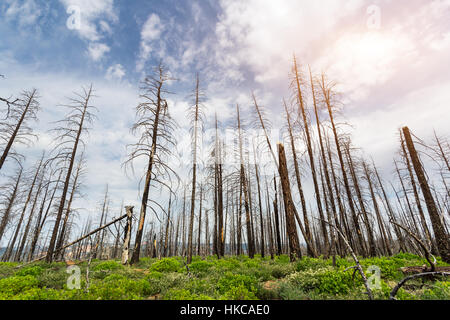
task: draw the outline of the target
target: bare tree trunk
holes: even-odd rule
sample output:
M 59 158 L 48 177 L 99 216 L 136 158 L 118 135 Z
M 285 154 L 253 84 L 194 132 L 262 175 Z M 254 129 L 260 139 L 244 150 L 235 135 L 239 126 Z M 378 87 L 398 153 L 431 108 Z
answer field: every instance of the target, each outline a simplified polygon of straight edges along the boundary
M 19 188 L 19 184 L 21 180 L 23 169 L 21 168 L 15 180 L 15 182 L 13 190 L 9 198 L 9 200 L 1 221 L 0 224 L 0 240 L 1 240 L 7 225 L 10 219 L 13 206 L 14 206 L 18 194 Z
M 416 150 L 408 127 L 404 127 L 403 130 L 404 137 L 412 160 L 413 166 L 419 181 L 425 200 L 435 236 L 437 244 L 438 250 L 444 262 L 450 263 L 450 244 L 448 238 L 448 236 L 445 232 L 444 226 L 443 226 L 432 195 L 429 187 L 422 167 Z
M 82 107 L 82 111 L 80 116 L 80 120 L 76 137 L 74 143 L 69 161 L 69 165 L 66 176 L 58 210 L 55 223 L 49 245 L 46 261 L 48 262 L 52 262 L 54 257 L 53 257 L 60 223 L 65 205 L 71 176 L 81 135 L 83 129 L 85 118 L 89 104 L 92 93 L 92 85 L 84 98 L 84 103 Z
M 294 215 L 293 211 L 295 208 L 293 202 L 290 188 L 289 179 L 287 168 L 286 158 L 283 144 L 278 144 L 280 177 L 283 193 L 284 204 L 285 208 L 286 226 L 286 231 L 289 241 L 290 257 L 291 263 L 297 259 L 302 257 L 297 233 Z
M 348 142 L 344 147 L 348 160 L 350 171 L 357 197 L 361 210 L 365 225 L 367 230 L 369 246 L 369 256 L 376 256 L 376 250 L 375 239 L 372 227 L 371 226 L 362 196 L 355 168 L 350 151 L 350 146 Z
M 366 178 L 368 183 L 371 196 L 373 205 L 377 218 L 383 245 L 386 253 L 389 255 L 387 256 L 392 256 L 392 251 L 388 243 L 384 224 L 379 208 L 374 191 L 369 171 L 367 164 L 363 161 L 363 166 Z
M 25 103 L 25 107 L 16 125 L 14 130 L 11 135 L 5 148 L 0 158 L 0 170 L 1 170 L 11 149 L 16 138 L 21 128 L 21 127 L 29 113 L 30 110 L 33 109 L 33 106 L 36 102 L 37 91 L 38 90 L 34 89 L 27 95 L 26 96 L 27 101 Z
M 350 209 L 355 229 L 359 242 L 361 248 L 361 252 L 363 256 L 367 256 L 364 245 L 364 241 L 360 225 L 359 224 L 354 205 L 352 199 L 352 195 L 346 171 L 338 135 L 334 120 L 333 113 L 331 105 L 330 96 L 330 91 L 326 89 L 325 83 L 324 76 L 322 76 L 322 80 L 321 87 L 326 104 L 332 126 L 332 130 L 333 132 L 337 151 L 342 174 L 342 176 L 345 188 Z
M 312 147 L 311 136 L 309 128 L 309 123 L 306 114 L 302 93 L 300 81 L 300 77 L 296 60 L 294 55 L 294 72 L 296 88 L 298 106 L 301 114 L 304 126 L 304 129 L 306 136 L 307 149 L 309 157 L 309 160 L 314 187 L 316 203 L 320 219 L 321 228 L 325 245 L 325 252 L 329 252 L 329 241 L 328 234 L 324 220 L 324 215 L 321 201 L 320 196 L 320 192 L 318 184 L 316 171 L 314 161 L 314 157 Z
M 316 257 L 318 253 L 316 253 L 313 245 L 309 222 L 307 214 L 306 203 L 305 199 L 302 185 L 300 172 L 297 158 L 297 154 L 293 136 L 290 116 L 287 107 L 286 103 L 284 103 L 286 115 L 288 126 L 288 130 L 290 138 L 291 149 L 294 163 L 294 167 L 296 178 L 297 186 L 299 191 L 302 209 L 304 222 L 304 233 L 303 235 L 307 245 L 307 253 L 309 256 Z M 299 224 L 302 223 L 298 220 Z
M 410 160 L 406 150 L 405 143 L 401 130 L 400 129 L 401 145 L 402 151 L 408 171 L 414 196 L 421 221 L 422 227 L 424 231 L 426 237 L 431 246 L 432 253 L 436 255 L 438 251 L 435 243 L 432 238 L 431 233 L 426 222 L 424 213 L 417 188 L 414 176 L 412 170 Z
M 59 248 L 63 246 L 63 240 L 65 235 L 67 224 L 68 219 L 70 214 L 72 202 L 73 202 L 74 196 L 77 189 L 77 184 L 78 180 L 81 170 L 82 162 L 83 158 L 83 154 L 82 154 L 79 161 L 76 171 L 74 181 L 72 185 L 72 188 L 69 200 L 67 206 L 63 223 L 62 227 L 56 247 Z
M 129 250 L 131 235 L 132 220 L 133 208 L 132 206 L 128 206 L 124 209 L 126 209 L 127 220 L 125 228 L 125 235 L 123 248 L 121 261 L 124 265 L 129 263 Z
M 12 252 L 16 243 L 20 228 L 21 228 L 25 213 L 32 196 L 32 193 L 34 189 L 38 176 L 39 175 L 43 159 L 41 159 L 37 168 L 27 196 L 27 198 L 25 202 L 18 222 L 12 239 L 8 248 L 2 257 L 3 261 L 8 261 L 11 257 Z

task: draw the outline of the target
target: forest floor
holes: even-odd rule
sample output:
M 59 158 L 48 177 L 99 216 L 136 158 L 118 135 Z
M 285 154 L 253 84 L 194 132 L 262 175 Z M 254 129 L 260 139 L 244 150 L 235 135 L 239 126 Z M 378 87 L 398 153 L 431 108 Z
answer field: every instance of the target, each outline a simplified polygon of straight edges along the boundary
M 88 261 L 71 263 L 59 262 L 50 264 L 39 262 L 18 268 L 19 264 L 0 262 L 0 300 L 127 300 L 131 299 L 154 300 L 201 300 L 214 299 L 237 300 L 361 300 L 368 299 L 360 274 L 353 275 L 354 269 L 347 269 L 355 264 L 351 258 L 336 258 L 336 266 L 333 267 L 332 259 L 312 258 L 305 257 L 291 264 L 287 255 L 276 257 L 272 261 L 270 257 L 262 258 L 258 255 L 252 260 L 246 256 L 228 257 L 219 260 L 215 257 L 194 257 L 188 271 L 181 257 L 157 259 L 142 258 L 138 264 L 131 266 L 124 266 L 115 260 L 92 260 L 88 269 Z M 392 289 L 405 276 L 399 268 L 410 266 L 422 266 L 427 264 L 425 259 L 406 253 L 401 253 L 391 257 L 361 258 L 360 262 L 370 278 L 369 266 L 377 266 L 381 272 L 377 290 L 373 289 L 375 299 L 388 299 Z M 450 281 L 449 277 L 431 280 L 413 280 L 406 283 L 397 294 L 397 299 L 408 300 L 450 300 Z M 449 266 L 438 258 L 437 266 Z M 70 289 L 74 285 L 80 289 Z

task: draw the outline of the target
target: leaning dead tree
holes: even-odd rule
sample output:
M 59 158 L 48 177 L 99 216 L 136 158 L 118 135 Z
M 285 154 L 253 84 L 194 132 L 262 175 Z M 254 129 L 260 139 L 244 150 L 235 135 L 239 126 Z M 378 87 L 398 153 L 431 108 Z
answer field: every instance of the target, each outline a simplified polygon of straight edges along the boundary
M 36 137 L 29 125 L 31 121 L 37 120 L 37 114 L 39 110 L 38 94 L 36 89 L 29 91 L 24 91 L 21 96 L 21 97 L 12 102 L 2 99 L 7 104 L 8 108 L 6 118 L 0 121 L 0 146 L 2 150 L 0 158 L 0 171 L 8 157 L 14 158 L 18 161 L 21 156 L 15 152 L 13 147 L 18 144 L 23 144 L 27 145 Z
M 1 240 L 7 228 L 10 224 L 16 208 L 20 200 L 21 191 L 20 186 L 22 182 L 23 174 L 23 168 L 22 166 L 12 175 L 8 177 L 7 184 L 0 188 L 0 204 L 2 207 L 1 211 L 0 226 L 0 240 Z
M 171 134 L 175 125 L 169 113 L 169 106 L 165 96 L 170 93 L 166 88 L 168 82 L 174 80 L 161 63 L 150 75 L 146 77 L 142 84 L 140 97 L 142 101 L 136 108 L 136 120 L 131 129 L 132 133 L 140 135 L 138 142 L 128 146 L 131 150 L 128 158 L 125 163 L 125 167 L 130 166 L 134 173 L 133 162 L 137 159 L 143 157 L 147 159 L 147 164 L 144 175 L 145 176 L 142 196 L 140 213 L 133 251 L 130 263 L 133 264 L 139 262 L 145 220 L 148 208 L 155 210 L 150 206 L 148 206 L 149 200 L 150 187 L 152 183 L 158 183 L 163 187 L 167 187 L 172 192 L 169 185 L 162 180 L 163 175 L 177 175 L 166 163 L 165 160 L 171 153 L 170 149 L 176 144 Z
M 69 98 L 69 104 L 63 106 L 69 110 L 65 118 L 57 122 L 58 127 L 53 130 L 58 134 L 56 139 L 57 143 L 53 151 L 57 154 L 49 161 L 57 163 L 60 166 L 65 168 L 65 176 L 63 188 L 53 229 L 50 241 L 46 260 L 49 262 L 53 261 L 56 243 L 61 221 L 64 211 L 73 171 L 75 164 L 77 154 L 80 148 L 84 146 L 83 135 L 87 133 L 89 124 L 92 124 L 95 116 L 92 112 L 96 108 L 90 104 L 93 96 L 93 90 L 92 85 L 88 88 L 82 88 L 82 93 L 75 93 L 74 98 Z
M 79 243 L 84 240 L 89 238 L 97 233 L 122 220 L 127 218 L 126 234 L 124 248 L 128 250 L 127 243 L 129 246 L 129 240 L 131 232 L 131 227 L 133 206 L 127 206 L 126 209 L 127 213 L 121 216 L 102 226 L 101 226 L 77 239 L 67 244 L 60 248 L 55 249 L 54 253 L 57 254 L 61 251 L 74 245 Z M 39 261 L 46 258 L 48 254 L 44 252 L 44 255 L 29 262 L 28 263 L 17 266 L 17 268 L 23 267 L 27 264 Z
M 423 194 L 430 218 L 436 240 L 438 250 L 444 262 L 450 263 L 450 244 L 449 237 L 445 230 L 440 218 L 437 208 L 423 169 L 410 132 L 409 127 L 404 127 L 402 130 L 413 166 Z

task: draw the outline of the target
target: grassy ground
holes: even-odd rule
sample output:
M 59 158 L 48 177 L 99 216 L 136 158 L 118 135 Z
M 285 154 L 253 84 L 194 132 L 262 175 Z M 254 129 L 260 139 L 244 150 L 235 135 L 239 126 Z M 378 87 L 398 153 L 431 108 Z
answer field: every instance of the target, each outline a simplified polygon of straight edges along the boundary
M 16 263 L 0 263 L 0 299 L 77 300 L 165 299 L 170 300 L 196 300 L 219 299 L 235 300 L 272 299 L 290 300 L 367 299 L 361 277 L 357 273 L 353 279 L 353 269 L 344 270 L 355 264 L 350 258 L 344 259 L 338 258 L 334 268 L 331 260 L 306 258 L 290 264 L 288 257 L 283 255 L 272 260 L 258 256 L 253 260 L 245 256 L 220 259 L 213 257 L 202 258 L 194 257 L 189 274 L 181 258 L 166 258 L 161 260 L 144 258 L 136 265 L 129 267 L 123 266 L 117 261 L 102 261 L 92 260 L 89 270 L 89 290 L 86 290 L 87 284 L 86 278 L 87 262 L 77 264 L 80 268 L 80 289 L 70 290 L 67 285 L 69 275 L 66 263 L 57 263 L 47 264 L 41 261 L 18 269 Z M 411 254 L 399 254 L 389 258 L 380 258 L 360 259 L 365 270 L 373 265 L 378 266 L 381 271 L 380 289 L 374 290 L 375 299 L 388 299 L 391 289 L 404 277 L 398 268 L 408 266 L 420 266 L 426 264 L 426 260 Z M 450 300 L 450 282 L 448 278 L 435 281 L 410 281 L 397 295 L 397 299 L 417 299 Z M 438 259 L 438 266 L 448 265 Z

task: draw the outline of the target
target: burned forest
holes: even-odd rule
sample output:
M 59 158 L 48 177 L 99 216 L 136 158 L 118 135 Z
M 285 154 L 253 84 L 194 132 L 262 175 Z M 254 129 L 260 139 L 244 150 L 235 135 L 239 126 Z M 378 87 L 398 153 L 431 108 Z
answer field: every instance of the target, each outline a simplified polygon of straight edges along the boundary
M 90 3 L 78 0 L 25 0 L 0 3 L 0 88 L 0 300 L 443 300 L 450 301 L 450 80 L 449 1 L 413 1 L 407 7 L 385 1 L 375 4 L 363 1 L 325 1 L 320 5 L 295 0 L 160 2 L 100 0 Z M 202 305 L 192 305 L 192 309 L 173 309 L 180 315 L 197 315 Z

